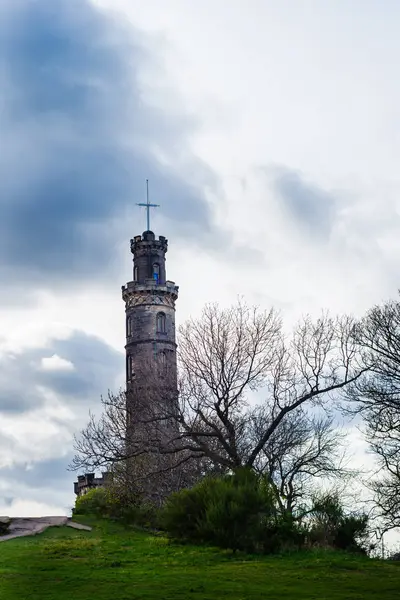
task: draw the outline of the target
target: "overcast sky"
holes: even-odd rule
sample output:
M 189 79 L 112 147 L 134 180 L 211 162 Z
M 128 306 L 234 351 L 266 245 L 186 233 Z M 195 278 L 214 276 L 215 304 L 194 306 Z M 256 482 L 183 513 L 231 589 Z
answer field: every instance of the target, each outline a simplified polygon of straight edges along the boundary
M 396 73 L 400 58 L 400 4 L 391 0 L 296 0 L 201 0 L 2 0 L 0 8 L 0 279 L 0 514 L 63 514 L 74 503 L 73 474 L 64 471 L 71 457 L 73 433 L 86 423 L 89 407 L 96 412 L 101 394 L 124 385 L 124 310 L 120 287 L 133 277 L 128 240 L 145 229 L 145 214 L 134 204 L 145 200 L 145 179 L 149 178 L 151 200 L 161 205 L 154 214 L 152 229 L 168 238 L 167 273 L 180 287 L 177 316 L 178 323 L 199 312 L 207 300 L 228 304 L 239 294 L 264 307 L 276 306 L 290 323 L 305 311 L 316 315 L 323 309 L 360 315 L 374 303 L 395 297 L 399 286 L 400 228 L 398 158 L 400 151 L 400 84 Z M 360 459 L 362 444 L 353 431 L 353 448 Z

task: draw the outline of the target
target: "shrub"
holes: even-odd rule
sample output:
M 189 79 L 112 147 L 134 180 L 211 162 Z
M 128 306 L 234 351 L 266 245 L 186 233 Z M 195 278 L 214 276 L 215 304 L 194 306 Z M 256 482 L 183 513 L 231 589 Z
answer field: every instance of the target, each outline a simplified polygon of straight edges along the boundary
M 251 552 L 272 552 L 281 549 L 282 539 L 296 543 L 297 529 L 289 519 L 283 520 L 277 510 L 274 493 L 264 478 L 257 476 L 253 471 L 242 469 L 232 475 L 216 478 L 207 478 L 191 489 L 173 493 L 167 501 L 161 515 L 161 524 L 172 537 L 181 540 L 209 543 L 220 547 Z
M 267 488 L 262 489 L 257 478 L 253 472 L 240 471 L 233 476 L 218 479 L 210 489 L 213 493 L 208 495 L 203 518 L 197 523 L 197 529 L 201 538 L 224 548 L 250 551 L 255 550 L 261 536 L 262 514 L 274 512 L 273 500 Z
M 365 554 L 368 554 L 362 545 L 366 540 L 368 533 L 368 519 L 367 515 L 351 515 L 342 517 L 334 537 L 333 546 L 338 549 Z
M 312 544 L 316 544 L 353 552 L 366 553 L 365 549 L 361 546 L 368 536 L 368 517 L 364 514 L 354 514 L 346 515 L 343 507 L 337 494 L 328 493 L 315 499 L 313 508 L 311 521 L 308 532 L 308 538 Z
M 110 509 L 107 516 L 112 519 L 116 520 L 126 525 L 134 525 L 149 529 L 153 529 L 158 527 L 158 509 L 149 503 L 142 502 L 136 499 L 125 502 L 115 501 L 115 499 L 111 498 L 110 503 Z
M 99 517 L 113 519 L 128 525 L 136 525 L 141 527 L 152 528 L 156 527 L 158 522 L 158 516 L 156 508 L 149 504 L 144 503 L 139 497 L 119 493 L 113 488 L 98 487 L 90 490 L 85 494 L 77 498 L 72 514 L 81 515 L 93 515 Z
M 192 489 L 185 489 L 174 493 L 170 496 L 161 512 L 160 518 L 161 526 L 174 538 L 182 540 L 187 540 L 196 542 L 201 540 L 201 536 L 198 530 L 198 525 L 204 518 L 207 503 L 206 498 L 207 488 L 213 484 L 212 480 L 205 480 Z
M 262 531 L 261 545 L 263 553 L 268 554 L 291 550 L 297 550 L 303 547 L 305 543 L 307 531 L 301 524 L 296 522 L 290 514 L 286 515 L 282 515 L 274 522 L 266 521 L 262 524 L 261 533 Z
M 109 497 L 105 488 L 100 487 L 98 488 L 94 488 L 90 490 L 85 494 L 76 498 L 75 506 L 72 513 L 79 515 L 93 515 L 101 517 L 108 516 L 109 506 Z

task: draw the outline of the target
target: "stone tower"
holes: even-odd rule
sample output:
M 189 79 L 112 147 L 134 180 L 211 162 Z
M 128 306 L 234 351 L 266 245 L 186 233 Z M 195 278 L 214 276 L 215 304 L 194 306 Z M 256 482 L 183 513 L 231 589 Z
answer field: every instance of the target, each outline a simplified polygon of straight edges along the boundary
M 125 303 L 126 321 L 126 380 L 127 402 L 129 401 L 128 420 L 136 422 L 154 407 L 154 402 L 169 403 L 168 412 L 173 409 L 173 405 L 177 398 L 177 371 L 175 325 L 175 303 L 178 297 L 178 286 L 173 282 L 167 280 L 165 255 L 168 247 L 167 239 L 162 235 L 157 239 L 152 231 L 147 230 L 141 235 L 136 236 L 130 243 L 133 260 L 133 280 L 122 286 L 122 297 Z M 157 424 L 158 430 L 171 431 L 171 421 Z M 148 428 L 142 435 L 147 441 L 151 436 Z M 136 429 L 141 429 L 139 424 Z

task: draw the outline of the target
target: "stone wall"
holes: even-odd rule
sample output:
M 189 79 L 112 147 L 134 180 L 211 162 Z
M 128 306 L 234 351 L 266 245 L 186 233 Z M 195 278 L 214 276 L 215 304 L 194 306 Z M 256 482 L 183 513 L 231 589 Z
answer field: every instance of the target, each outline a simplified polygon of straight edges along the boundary
M 107 483 L 109 481 L 110 475 L 108 472 L 104 472 L 101 477 L 96 478 L 94 473 L 87 473 L 83 475 L 78 476 L 77 480 L 74 484 L 74 491 L 77 496 L 81 496 L 88 492 L 91 489 L 99 487 L 104 487 Z

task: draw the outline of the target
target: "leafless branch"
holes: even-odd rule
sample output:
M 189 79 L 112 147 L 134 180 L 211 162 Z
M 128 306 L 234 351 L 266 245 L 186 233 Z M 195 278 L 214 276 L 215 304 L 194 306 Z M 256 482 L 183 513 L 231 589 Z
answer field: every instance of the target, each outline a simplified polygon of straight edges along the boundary
M 77 452 L 72 468 L 92 467 L 152 455 L 168 469 L 186 464 L 195 472 L 194 464 L 202 464 L 200 471 L 212 470 L 227 471 L 242 467 L 272 469 L 271 476 L 280 490 L 293 504 L 299 495 L 299 481 L 304 486 L 308 478 L 345 472 L 335 456 L 335 438 L 330 422 L 306 419 L 302 407 L 324 406 L 332 401 L 350 384 L 357 381 L 367 369 L 359 363 L 353 320 L 347 317 L 333 319 L 325 315 L 315 321 L 308 317 L 301 321 L 290 338 L 284 334 L 280 317 L 273 311 L 263 311 L 240 302 L 227 309 L 220 309 L 217 304 L 206 305 L 199 320 L 191 319 L 179 329 L 179 377 L 177 390 L 175 375 L 155 370 L 153 365 L 144 366 L 129 394 L 110 395 L 104 403 L 104 415 L 97 424 L 93 419 L 76 442 Z

